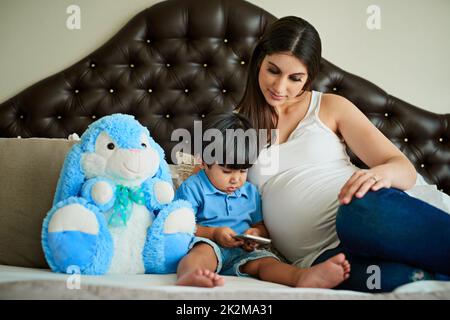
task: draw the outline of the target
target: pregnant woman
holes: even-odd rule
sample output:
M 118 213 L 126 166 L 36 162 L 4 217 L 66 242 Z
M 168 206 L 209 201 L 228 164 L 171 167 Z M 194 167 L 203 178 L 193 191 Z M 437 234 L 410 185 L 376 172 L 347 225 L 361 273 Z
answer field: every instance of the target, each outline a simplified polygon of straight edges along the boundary
M 404 192 L 415 185 L 417 174 L 413 165 L 365 116 L 356 106 L 341 96 L 311 90 L 311 84 L 319 71 L 321 56 L 321 41 L 316 29 L 306 21 L 297 17 L 284 17 L 272 24 L 257 44 L 251 59 L 246 90 L 237 110 L 248 117 L 256 129 L 276 130 L 276 135 L 267 134 L 267 144 L 249 173 L 249 180 L 258 186 L 263 200 L 263 215 L 274 245 L 291 263 L 304 268 L 317 264 L 338 253 L 344 253 L 352 266 L 351 277 L 337 288 L 373 292 L 385 292 L 412 281 L 424 279 L 448 280 L 450 273 L 450 214 Z M 352 164 L 346 151 L 347 146 L 370 168 L 363 170 Z M 369 278 L 373 274 L 378 278 Z

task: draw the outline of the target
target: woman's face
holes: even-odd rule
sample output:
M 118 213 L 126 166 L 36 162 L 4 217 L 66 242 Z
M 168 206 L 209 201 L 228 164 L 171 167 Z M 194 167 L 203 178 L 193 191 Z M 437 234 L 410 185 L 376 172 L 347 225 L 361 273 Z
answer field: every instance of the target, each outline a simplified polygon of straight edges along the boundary
M 276 54 L 266 55 L 262 62 L 259 72 L 259 85 L 267 103 L 274 107 L 279 106 L 287 102 L 289 102 L 299 95 L 305 84 L 308 77 L 306 65 L 293 55 L 290 53 L 274 53 Z

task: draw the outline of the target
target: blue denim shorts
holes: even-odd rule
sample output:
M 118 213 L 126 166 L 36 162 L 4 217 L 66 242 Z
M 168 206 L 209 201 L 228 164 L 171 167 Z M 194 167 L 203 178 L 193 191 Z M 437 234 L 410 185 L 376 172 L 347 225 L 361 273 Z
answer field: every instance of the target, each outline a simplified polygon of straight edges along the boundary
M 216 255 L 218 263 L 217 267 L 216 272 L 222 275 L 228 275 L 244 277 L 249 277 L 249 275 L 240 271 L 239 267 L 250 261 L 268 257 L 274 258 L 280 260 L 277 256 L 270 252 L 266 250 L 262 250 L 256 249 L 252 252 L 248 252 L 239 247 L 235 248 L 225 248 L 221 247 L 211 240 L 206 238 L 200 237 L 195 237 L 188 248 L 190 249 L 196 244 L 202 242 L 210 245 L 213 249 Z

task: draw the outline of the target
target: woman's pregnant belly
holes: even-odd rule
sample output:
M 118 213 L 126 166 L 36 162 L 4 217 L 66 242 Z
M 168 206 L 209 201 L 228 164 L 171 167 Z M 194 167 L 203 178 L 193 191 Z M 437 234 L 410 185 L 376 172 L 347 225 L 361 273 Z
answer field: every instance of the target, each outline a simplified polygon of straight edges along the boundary
M 306 169 L 295 168 L 282 173 L 270 179 L 262 188 L 262 208 L 265 224 L 273 241 L 274 246 L 291 262 L 302 266 L 309 265 L 316 256 L 324 249 L 338 244 L 338 240 L 335 227 L 336 212 L 339 206 L 338 193 L 343 185 L 354 172 L 355 168 L 349 166 L 338 170 L 334 168 L 314 168 L 310 167 Z

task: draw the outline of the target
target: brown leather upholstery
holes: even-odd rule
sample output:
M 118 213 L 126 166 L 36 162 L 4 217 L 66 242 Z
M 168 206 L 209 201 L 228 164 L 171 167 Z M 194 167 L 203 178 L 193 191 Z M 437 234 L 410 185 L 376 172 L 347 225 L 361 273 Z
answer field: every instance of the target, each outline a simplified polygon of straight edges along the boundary
M 172 131 L 177 128 L 191 128 L 194 120 L 199 120 L 214 109 L 232 110 L 242 96 L 246 78 L 247 65 L 254 44 L 275 17 L 258 7 L 242 0 L 169 0 L 157 4 L 138 14 L 111 39 L 97 50 L 72 66 L 33 85 L 0 105 L 0 137 L 65 137 L 74 132 L 81 134 L 91 122 L 105 115 L 118 112 L 131 114 L 150 129 L 151 134 L 163 147 L 168 155 L 176 142 L 169 141 Z M 323 59 L 322 70 L 314 85 L 314 89 L 325 92 L 333 92 L 349 99 L 365 113 L 375 125 L 411 159 L 420 173 L 450 195 L 450 114 L 439 115 L 418 108 L 391 96 L 370 82 L 342 70 Z

